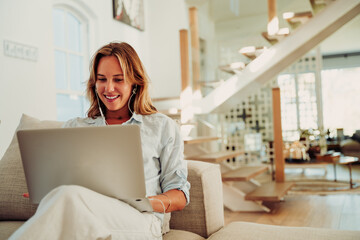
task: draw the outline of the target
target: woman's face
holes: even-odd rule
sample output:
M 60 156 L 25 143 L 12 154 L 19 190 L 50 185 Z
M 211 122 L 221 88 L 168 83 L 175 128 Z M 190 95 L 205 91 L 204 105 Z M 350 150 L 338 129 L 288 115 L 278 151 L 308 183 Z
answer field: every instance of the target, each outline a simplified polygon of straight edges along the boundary
M 124 79 L 124 75 L 122 69 L 118 60 L 115 56 L 105 56 L 100 59 L 97 70 L 96 82 L 95 86 L 99 97 L 106 107 L 108 111 L 118 111 L 128 107 L 127 104 L 131 94 L 132 88 L 132 84 Z

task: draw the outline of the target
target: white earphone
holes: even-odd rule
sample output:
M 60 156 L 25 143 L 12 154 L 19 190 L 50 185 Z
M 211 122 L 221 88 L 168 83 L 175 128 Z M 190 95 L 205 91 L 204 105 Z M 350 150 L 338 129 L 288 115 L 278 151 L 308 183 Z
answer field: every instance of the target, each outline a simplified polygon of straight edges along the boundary
M 109 125 L 107 123 L 101 107 L 100 104 L 99 97 L 96 89 L 95 87 L 95 92 L 97 100 L 100 113 L 104 121 L 104 124 L 107 125 Z
M 133 95 L 135 95 L 137 90 L 137 86 L 136 84 L 132 91 L 132 95 L 130 97 L 128 101 L 128 108 L 131 113 L 132 115 L 133 113 L 133 112 L 130 107 L 131 97 L 132 99 Z

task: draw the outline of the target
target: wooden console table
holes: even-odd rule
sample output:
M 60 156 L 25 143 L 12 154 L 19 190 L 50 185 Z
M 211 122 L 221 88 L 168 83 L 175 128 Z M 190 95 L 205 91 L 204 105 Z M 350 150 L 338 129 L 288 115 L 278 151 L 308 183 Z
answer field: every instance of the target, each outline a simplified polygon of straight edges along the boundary
M 352 182 L 352 163 L 354 163 L 359 162 L 359 158 L 355 157 L 347 156 L 342 156 L 337 163 L 338 164 L 343 165 L 347 165 L 349 170 L 349 178 L 350 188 L 358 187 L 357 186 L 357 184 Z M 336 182 L 336 179 L 335 180 Z

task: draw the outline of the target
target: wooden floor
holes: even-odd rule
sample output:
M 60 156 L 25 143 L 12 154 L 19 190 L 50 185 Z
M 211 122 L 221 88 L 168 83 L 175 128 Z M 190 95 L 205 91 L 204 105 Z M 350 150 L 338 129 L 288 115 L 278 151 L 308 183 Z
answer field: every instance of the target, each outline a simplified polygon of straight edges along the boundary
M 289 226 L 301 226 L 349 230 L 360 230 L 360 190 L 358 194 L 345 194 L 321 196 L 313 195 L 294 195 L 285 197 L 285 201 L 276 203 L 264 203 L 271 209 L 271 213 L 256 213 L 232 212 L 225 208 L 225 224 L 235 221 L 242 221 L 266 224 Z M 344 180 L 348 180 L 348 168 L 345 166 L 337 166 L 337 171 L 338 179 Z M 353 165 L 353 179 L 360 184 L 360 165 Z M 311 169 L 309 174 L 304 177 L 313 177 L 318 174 L 323 175 L 322 169 L 316 169 L 311 174 Z M 333 176 L 333 167 L 329 165 L 328 173 L 325 178 L 331 179 Z M 286 174 L 292 177 L 297 173 L 290 172 Z M 259 180 L 264 181 L 264 179 Z

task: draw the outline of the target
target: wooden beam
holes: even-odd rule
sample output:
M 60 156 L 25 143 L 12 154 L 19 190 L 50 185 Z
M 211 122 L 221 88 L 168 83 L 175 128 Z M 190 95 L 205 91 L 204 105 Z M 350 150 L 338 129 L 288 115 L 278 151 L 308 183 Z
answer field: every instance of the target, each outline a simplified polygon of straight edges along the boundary
M 277 15 L 276 4 L 276 0 L 268 0 L 268 16 L 267 33 L 270 35 L 275 35 L 279 30 L 279 21 Z
M 276 6 L 276 0 L 268 0 L 268 22 L 270 22 L 276 17 L 277 17 L 276 11 L 277 13 Z
M 180 47 L 181 67 L 181 81 L 182 91 L 183 91 L 188 87 L 190 87 L 190 77 L 189 58 L 189 49 L 188 36 L 188 32 L 186 29 L 182 29 L 178 32 L 180 32 Z
M 284 182 L 285 180 L 285 175 L 284 171 L 285 165 L 285 161 L 283 155 L 283 140 L 282 136 L 281 115 L 281 110 L 280 89 L 278 88 L 274 88 L 272 89 L 273 107 L 273 116 L 274 136 L 274 140 L 275 162 L 275 181 L 278 182 Z
M 191 42 L 192 64 L 192 75 L 193 91 L 201 90 L 200 89 L 200 83 L 199 85 L 200 79 L 200 42 L 199 38 L 198 19 L 197 9 L 196 7 L 193 7 L 189 8 L 189 21 L 191 36 Z

